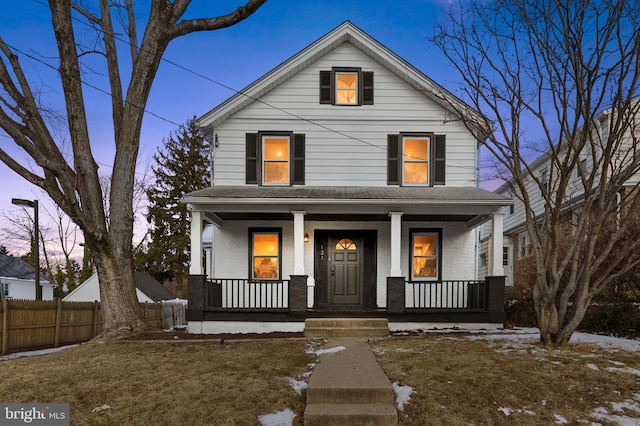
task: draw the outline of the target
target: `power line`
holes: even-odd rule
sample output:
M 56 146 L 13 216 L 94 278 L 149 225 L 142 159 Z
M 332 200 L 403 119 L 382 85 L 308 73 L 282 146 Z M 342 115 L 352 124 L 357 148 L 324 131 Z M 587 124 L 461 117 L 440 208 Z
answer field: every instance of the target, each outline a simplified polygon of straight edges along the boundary
M 226 89 L 238 95 L 242 95 L 254 101 L 281 112 L 301 121 L 305 122 L 346 138 L 350 139 L 380 150 L 386 151 L 386 147 L 375 144 L 359 138 L 304 117 L 278 106 L 270 104 L 243 91 L 237 89 L 191 69 L 171 60 L 161 57 L 162 61 L 197 77 Z M 89 27 L 113 38 L 131 47 L 138 49 L 138 45 L 133 45 L 129 40 L 119 37 L 115 34 L 105 32 L 103 28 L 94 26 L 87 22 L 71 16 L 71 19 L 81 24 Z M 153 113 L 146 110 L 144 111 L 160 119 L 180 127 L 180 125 L 170 120 Z M 50 6 L 39 0 L 32 0 L 42 5 L 57 13 L 65 13 L 58 10 L 52 10 Z M 476 167 L 448 165 L 448 167 L 463 169 L 471 169 L 475 171 Z M 110 96 L 114 96 L 103 90 L 97 89 Z

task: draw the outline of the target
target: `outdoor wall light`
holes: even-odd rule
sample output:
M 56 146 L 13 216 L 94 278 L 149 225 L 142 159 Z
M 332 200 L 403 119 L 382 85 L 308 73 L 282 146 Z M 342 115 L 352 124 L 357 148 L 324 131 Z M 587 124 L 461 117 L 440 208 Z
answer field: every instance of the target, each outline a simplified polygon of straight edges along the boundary
M 305 243 L 309 242 L 309 237 L 308 233 L 305 232 L 304 237 L 304 241 Z

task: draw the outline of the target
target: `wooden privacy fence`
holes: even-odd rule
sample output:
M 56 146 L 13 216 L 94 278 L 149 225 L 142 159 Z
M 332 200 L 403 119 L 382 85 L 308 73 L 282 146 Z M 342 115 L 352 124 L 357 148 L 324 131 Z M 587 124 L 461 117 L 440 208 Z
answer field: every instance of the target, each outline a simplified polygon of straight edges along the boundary
M 1 353 L 4 354 L 26 350 L 34 350 L 84 342 L 92 339 L 102 331 L 102 310 L 99 302 L 64 302 L 59 299 L 54 301 L 16 300 L 3 300 L 0 317 Z M 160 303 L 154 304 L 140 303 L 145 317 L 153 328 L 160 329 L 162 325 L 162 307 Z

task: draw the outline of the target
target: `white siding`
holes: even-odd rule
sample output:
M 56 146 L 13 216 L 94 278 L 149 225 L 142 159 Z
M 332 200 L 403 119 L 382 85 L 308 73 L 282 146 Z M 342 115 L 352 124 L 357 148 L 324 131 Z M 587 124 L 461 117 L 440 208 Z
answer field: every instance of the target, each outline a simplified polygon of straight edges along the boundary
M 476 141 L 461 123 L 452 121 L 440 106 L 349 43 L 345 43 L 277 87 L 272 91 L 235 114 L 216 129 L 219 145 L 216 150 L 214 168 L 216 185 L 245 185 L 245 133 L 263 131 L 290 131 L 306 134 L 306 186 L 387 186 L 387 135 L 403 132 L 432 132 L 446 135 L 446 182 L 448 186 L 475 186 L 476 172 Z M 319 104 L 319 72 L 336 66 L 347 67 L 357 66 L 374 73 L 374 105 L 356 106 L 336 106 Z
M 32 300 L 36 300 L 35 287 L 35 280 L 26 280 L 7 277 L 0 278 L 0 283 L 8 284 L 9 289 L 8 298 L 13 299 Z M 42 293 L 42 300 L 53 300 L 53 291 L 54 285 L 41 283 Z M 0 286 L 0 291 L 2 290 Z

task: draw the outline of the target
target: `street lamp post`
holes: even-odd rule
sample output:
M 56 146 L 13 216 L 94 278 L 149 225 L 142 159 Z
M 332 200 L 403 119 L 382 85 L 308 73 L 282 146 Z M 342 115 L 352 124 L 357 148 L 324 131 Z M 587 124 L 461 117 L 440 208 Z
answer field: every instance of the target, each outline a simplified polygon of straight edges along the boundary
M 36 300 L 42 300 L 42 290 L 40 284 L 39 250 L 39 235 L 38 200 L 28 200 L 12 198 L 12 204 L 17 205 L 30 207 L 34 209 L 34 224 L 35 230 L 33 246 L 33 251 L 35 258 L 35 290 Z

